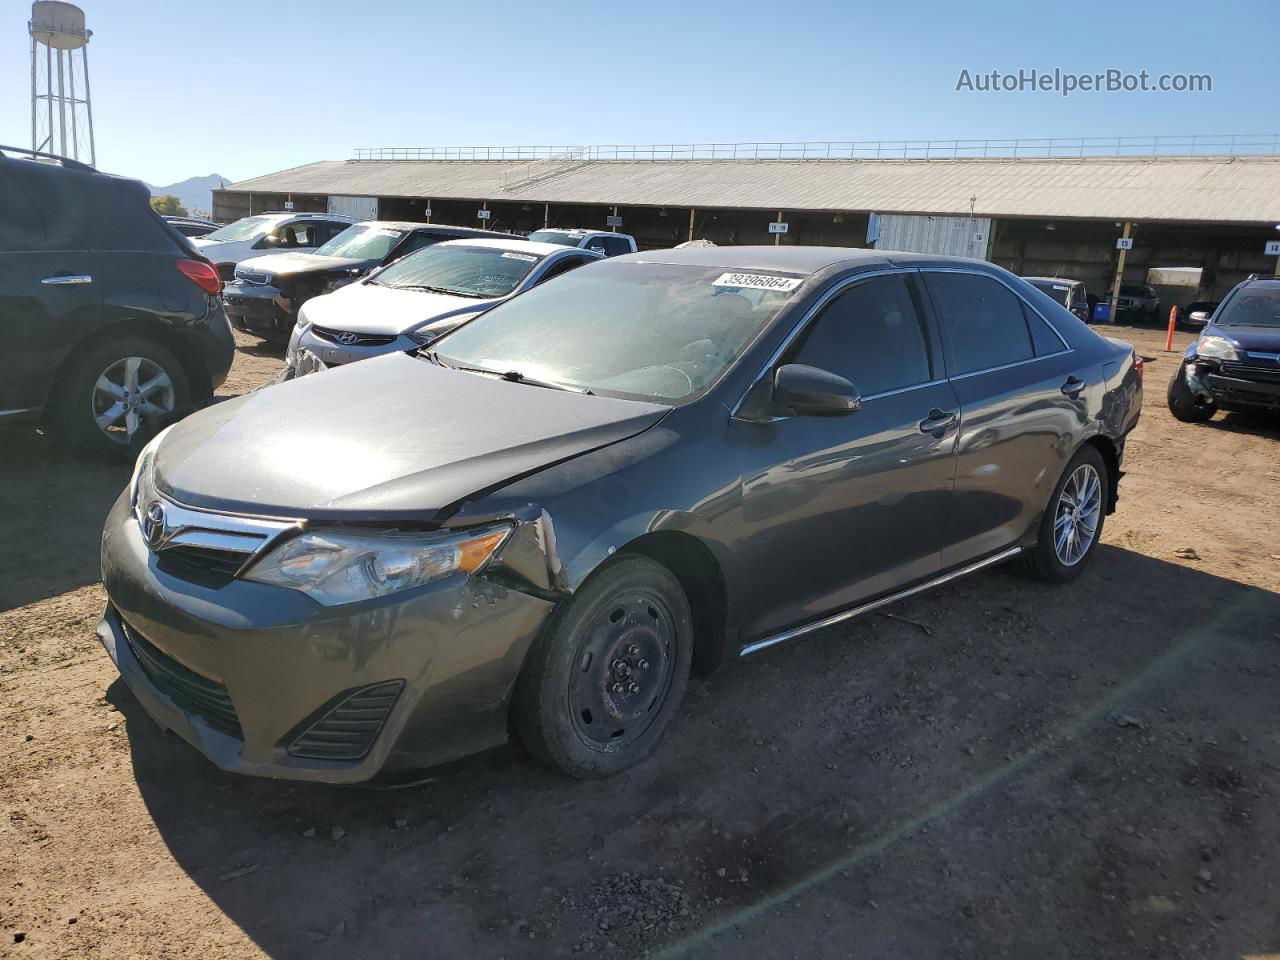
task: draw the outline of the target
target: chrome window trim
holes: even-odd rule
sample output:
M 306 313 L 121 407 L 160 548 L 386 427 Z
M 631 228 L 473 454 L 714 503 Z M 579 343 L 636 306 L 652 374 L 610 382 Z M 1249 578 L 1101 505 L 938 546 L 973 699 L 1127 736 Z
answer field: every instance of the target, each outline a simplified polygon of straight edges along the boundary
M 956 381 L 963 380 L 978 376 L 1010 369 L 1065 355 L 1072 351 L 1064 350 L 1052 354 L 1048 354 L 971 372 L 952 376 L 949 380 Z
M 919 584 L 804 625 L 787 630 L 746 645 L 739 651 L 739 657 L 744 657 L 811 632 L 832 626 L 949 582 L 1011 558 L 1022 552 L 1022 546 L 1015 546 Z
M 32 412 L 36 410 L 36 407 L 30 407 L 26 408 L 17 408 L 0 410 L 0 417 L 15 415 Z
M 1031 357 L 1025 360 L 999 366 L 952 376 L 951 380 L 1006 368 L 1020 364 L 1062 355 L 1074 351 L 1072 346 L 1049 319 L 1017 289 L 1003 278 L 987 272 L 963 266 L 929 266 L 919 268 L 919 273 L 923 276 L 931 272 L 946 273 L 956 273 L 982 277 L 995 281 L 1007 289 L 1028 309 L 1043 320 L 1061 343 L 1064 349 L 1054 353 Z M 1034 354 L 1034 338 L 1031 340 Z
M 833 297 L 855 283 L 881 276 L 906 275 L 920 272 L 916 267 L 894 267 L 859 273 L 844 278 L 828 288 L 802 316 L 788 333 L 781 344 L 770 356 L 731 409 L 730 416 L 737 419 L 741 408 L 751 394 L 819 311 L 828 304 Z M 865 396 L 864 401 L 898 391 L 890 391 L 885 393 Z M 915 389 L 929 384 L 918 384 L 904 389 Z M 924 322 L 928 324 L 928 318 L 920 317 Z M 774 420 L 787 418 L 770 418 Z

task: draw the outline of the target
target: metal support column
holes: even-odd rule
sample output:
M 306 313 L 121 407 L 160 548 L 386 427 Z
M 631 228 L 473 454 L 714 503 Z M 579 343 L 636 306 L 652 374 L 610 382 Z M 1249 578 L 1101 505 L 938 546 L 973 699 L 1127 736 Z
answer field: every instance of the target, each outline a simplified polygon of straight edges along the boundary
M 695 208 L 690 208 L 688 231 L 688 240 L 692 241 L 694 239 L 695 217 Z
M 1118 301 L 1126 258 L 1127 250 L 1121 249 L 1118 256 L 1116 273 L 1113 281 L 1109 307 L 1109 322 L 1113 324 L 1118 321 Z M 1132 221 L 1124 221 L 1122 239 L 1130 239 L 1132 230 Z

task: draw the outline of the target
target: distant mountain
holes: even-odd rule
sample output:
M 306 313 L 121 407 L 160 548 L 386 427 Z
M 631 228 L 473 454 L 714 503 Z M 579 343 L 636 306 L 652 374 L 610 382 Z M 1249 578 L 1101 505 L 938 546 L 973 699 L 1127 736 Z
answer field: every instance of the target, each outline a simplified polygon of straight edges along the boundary
M 177 196 L 184 207 L 192 214 L 199 212 L 207 215 L 212 209 L 212 191 L 231 181 L 217 174 L 211 174 L 206 176 L 192 177 L 178 182 L 163 186 L 148 185 L 153 195 L 163 195 L 168 194 Z

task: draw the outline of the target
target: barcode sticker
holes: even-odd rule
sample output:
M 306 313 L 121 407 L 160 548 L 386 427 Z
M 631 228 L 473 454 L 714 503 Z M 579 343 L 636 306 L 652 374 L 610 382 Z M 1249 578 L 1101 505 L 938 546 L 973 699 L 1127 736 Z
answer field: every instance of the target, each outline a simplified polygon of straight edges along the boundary
M 511 259 L 527 262 L 536 262 L 537 256 L 513 252 L 505 252 L 501 254 L 502 258 Z
M 803 282 L 803 278 L 793 278 L 751 273 L 724 273 L 711 283 L 715 286 L 769 290 L 784 292 L 791 292 Z

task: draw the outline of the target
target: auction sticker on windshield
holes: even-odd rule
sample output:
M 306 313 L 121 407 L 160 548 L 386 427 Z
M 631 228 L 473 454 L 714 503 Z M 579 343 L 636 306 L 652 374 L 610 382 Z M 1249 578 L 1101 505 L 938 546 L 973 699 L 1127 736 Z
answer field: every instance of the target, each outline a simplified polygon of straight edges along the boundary
M 527 262 L 536 262 L 537 256 L 513 252 L 505 252 L 501 254 L 502 258 L 511 259 Z
M 793 278 L 751 273 L 731 273 L 723 274 L 711 283 L 715 286 L 769 290 L 784 292 L 791 292 L 803 282 L 803 278 Z

